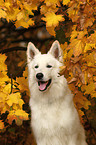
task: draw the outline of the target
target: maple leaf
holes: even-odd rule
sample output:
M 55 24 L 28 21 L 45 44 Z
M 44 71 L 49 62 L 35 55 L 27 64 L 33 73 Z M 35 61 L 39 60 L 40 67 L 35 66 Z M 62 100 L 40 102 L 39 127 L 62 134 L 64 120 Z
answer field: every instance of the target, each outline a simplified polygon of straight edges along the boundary
M 66 67 L 67 66 L 61 66 L 60 69 L 60 73 L 58 74 L 63 75 L 64 75 L 64 74 Z
M 11 90 L 11 84 L 10 83 L 6 85 L 5 86 L 2 91 L 7 94 L 10 94 Z
M 74 95 L 74 101 L 77 107 L 80 109 L 83 107 L 83 108 L 88 109 L 89 107 L 89 105 L 91 105 L 90 101 L 84 96 L 82 92 L 78 91 L 78 93 L 76 93 L 75 97 Z
M 70 1 L 71 0 L 63 0 L 63 5 L 67 5 Z
M 46 28 L 49 33 L 50 34 L 54 36 L 56 35 L 56 33 L 54 29 L 56 28 L 53 26 L 51 27 L 46 27 Z
M 4 123 L 1 119 L 0 122 L 0 130 L 4 129 Z
M 19 83 L 19 86 L 18 86 L 22 93 L 24 90 L 28 92 L 29 88 L 28 90 L 28 79 L 27 79 L 23 77 L 20 77 L 15 80 Z
M 35 14 L 31 11 L 33 10 L 37 10 L 37 5 L 31 4 L 30 5 L 25 2 L 22 4 L 24 4 L 24 8 L 27 10 L 28 14 L 33 15 Z
M 94 31 L 94 33 L 90 35 L 87 39 L 89 43 L 91 43 L 96 44 L 96 31 Z
M 21 98 L 20 93 L 12 93 L 14 94 L 10 94 L 8 97 L 7 103 L 10 107 L 11 106 L 14 104 L 18 104 L 19 106 L 19 102 L 21 107 L 24 103 L 25 102 L 21 99 L 19 98 Z
M 9 9 L 11 5 L 11 3 L 10 2 L 6 2 L 4 3 L 5 7 Z
M 84 50 L 84 52 L 88 52 L 86 51 L 91 50 L 95 47 L 95 44 L 86 43 Z
M 23 71 L 23 75 L 25 78 L 28 77 L 28 68 L 26 66 L 24 73 Z
M 34 25 L 34 21 L 30 19 L 26 20 L 24 20 L 23 18 L 15 22 L 15 25 L 17 28 L 21 26 L 25 28 L 29 28 L 27 27 Z
M 45 18 L 42 18 L 42 20 L 46 21 L 46 26 L 49 27 L 53 26 L 56 27 L 59 23 L 59 21 L 64 21 L 64 19 L 62 15 L 57 15 L 53 12 L 49 12 L 51 13 L 47 12 L 49 13 L 45 14 Z
M 6 67 L 5 61 L 7 57 L 4 53 L 3 56 L 1 53 L 0 56 L 0 70 L 6 71 L 7 69 L 7 65 Z
M 15 111 L 13 110 L 11 111 L 10 111 L 7 117 L 9 125 L 10 124 L 12 124 L 12 121 L 16 119 L 18 119 L 16 115 L 15 116 Z
M 16 117 L 17 116 L 22 120 L 28 120 L 28 113 L 27 113 L 23 110 L 16 110 L 15 113 Z
M 6 18 L 9 23 L 10 20 L 15 21 L 17 18 L 17 14 L 21 11 L 17 8 L 12 8 L 14 9 L 9 9 L 11 10 L 7 12 L 7 14 Z M 13 12 L 13 16 L 12 14 Z
M 59 5 L 59 0 L 45 0 L 46 6 L 57 5 Z
M 17 21 L 18 21 L 24 17 L 24 12 L 22 11 L 23 12 L 19 12 L 17 15 Z
M 75 39 L 74 39 L 71 44 L 70 44 L 73 49 L 73 53 L 76 58 L 78 56 L 82 53 L 84 45 L 83 44 L 81 40 Z
M 45 5 L 41 6 L 41 10 L 40 10 L 42 15 L 43 13 L 44 15 L 49 12 L 54 12 L 54 13 L 58 11 L 58 7 L 57 9 L 56 5 L 54 5 L 48 6 Z
M 28 77 L 27 79 L 28 74 L 28 70 L 27 69 L 29 68 L 26 67 L 24 72 L 23 73 L 23 77 L 20 77 L 16 78 L 16 82 L 19 84 L 18 87 L 22 93 L 23 92 L 26 91 L 27 95 L 29 96 L 28 82 Z
M 85 90 L 85 94 L 90 94 L 95 91 L 95 86 L 94 82 L 90 82 L 90 84 L 86 85 L 85 88 L 86 92 Z
M 4 10 L 0 9 L 0 18 L 3 18 L 1 17 L 6 18 L 7 14 Z
M 77 35 L 78 33 L 75 29 L 73 32 L 72 30 L 71 36 L 71 40 L 73 40 Z
M 17 124 L 17 125 L 21 125 L 23 120 L 28 120 L 29 118 L 28 117 L 28 113 L 27 113 L 24 111 L 19 109 L 15 111 L 14 110 L 10 111 L 7 118 L 8 119 L 8 123 L 11 124 L 12 124 L 12 121 L 15 120 Z

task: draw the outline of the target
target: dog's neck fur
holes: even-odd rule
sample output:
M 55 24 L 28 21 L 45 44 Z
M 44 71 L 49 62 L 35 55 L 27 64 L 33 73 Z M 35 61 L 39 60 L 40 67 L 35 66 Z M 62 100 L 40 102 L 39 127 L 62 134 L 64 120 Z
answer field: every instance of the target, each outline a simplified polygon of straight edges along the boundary
M 33 85 L 32 83 L 32 86 L 29 88 L 31 88 L 30 93 L 31 93 L 31 97 L 30 102 L 33 103 L 31 102 L 36 102 L 37 105 L 37 103 L 39 104 L 52 105 L 50 104 L 56 103 L 56 104 L 61 102 L 62 104 L 62 100 L 64 103 L 64 100 L 69 100 L 67 101 L 68 103 L 72 102 L 73 96 L 71 93 L 71 92 L 68 87 L 66 79 L 65 80 L 64 76 L 60 76 L 58 79 L 59 82 L 60 80 L 60 86 L 59 84 L 56 88 L 56 84 L 52 84 L 54 85 L 50 87 L 52 88 L 48 88 L 50 89 L 44 92 L 41 92 L 38 90 L 36 90 L 36 86 L 35 86 L 36 84 Z M 61 90 L 64 92 L 60 92 L 59 89 L 62 88 Z M 55 90 L 55 96 L 54 94 L 53 92 L 52 94 L 53 90 Z M 70 95 L 70 100 L 68 97 L 69 93 Z M 59 91 L 59 96 L 58 94 Z M 38 92 L 39 91 L 39 94 Z M 63 94 L 65 95 L 62 95 Z

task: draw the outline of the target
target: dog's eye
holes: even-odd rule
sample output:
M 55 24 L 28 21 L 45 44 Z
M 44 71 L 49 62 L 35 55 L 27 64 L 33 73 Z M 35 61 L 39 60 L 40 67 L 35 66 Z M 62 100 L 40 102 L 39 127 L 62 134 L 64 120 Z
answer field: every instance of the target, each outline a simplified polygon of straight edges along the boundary
M 37 64 L 35 67 L 36 69 L 40 67 L 38 66 Z
M 51 68 L 52 66 L 51 65 L 47 65 L 47 68 Z

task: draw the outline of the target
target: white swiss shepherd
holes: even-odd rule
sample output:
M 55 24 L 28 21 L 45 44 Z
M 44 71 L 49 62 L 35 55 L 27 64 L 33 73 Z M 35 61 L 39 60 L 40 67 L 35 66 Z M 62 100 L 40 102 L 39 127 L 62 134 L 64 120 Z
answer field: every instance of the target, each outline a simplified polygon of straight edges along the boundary
M 52 45 L 48 53 L 46 54 L 41 54 L 37 48 L 35 47 L 33 43 L 29 42 L 27 50 L 27 55 L 29 78 L 29 86 L 31 98 L 30 96 L 31 117 L 31 126 L 34 133 L 34 135 L 36 139 L 37 145 L 87 145 L 86 141 L 85 140 L 85 135 L 84 130 L 80 122 L 77 111 L 76 110 L 73 103 L 73 96 L 70 91 L 68 87 L 67 82 L 64 76 L 59 76 L 59 71 L 60 71 L 59 67 L 63 65 L 61 62 L 61 53 L 60 46 L 58 41 L 55 41 Z

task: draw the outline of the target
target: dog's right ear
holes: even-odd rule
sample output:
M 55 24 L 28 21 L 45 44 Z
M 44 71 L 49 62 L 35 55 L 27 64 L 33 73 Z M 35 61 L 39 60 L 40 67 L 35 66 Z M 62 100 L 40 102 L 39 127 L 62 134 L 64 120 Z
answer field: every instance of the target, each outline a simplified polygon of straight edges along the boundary
M 32 61 L 32 60 L 34 57 L 36 55 L 41 52 L 35 47 L 35 45 L 33 43 L 29 42 L 27 48 L 27 60 L 28 62 Z
M 62 56 L 63 53 L 60 47 L 60 45 L 58 41 L 56 41 L 58 40 L 54 41 L 49 51 L 47 52 L 52 55 L 58 60 L 62 62 L 63 62 L 63 57 L 62 59 L 63 54 Z

